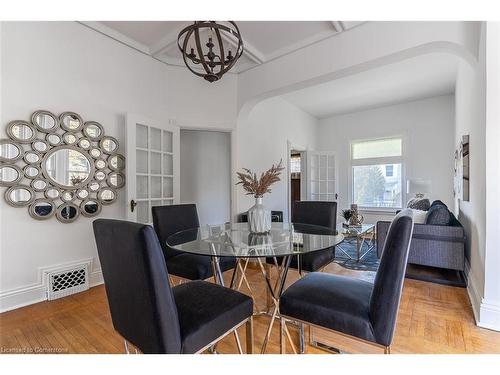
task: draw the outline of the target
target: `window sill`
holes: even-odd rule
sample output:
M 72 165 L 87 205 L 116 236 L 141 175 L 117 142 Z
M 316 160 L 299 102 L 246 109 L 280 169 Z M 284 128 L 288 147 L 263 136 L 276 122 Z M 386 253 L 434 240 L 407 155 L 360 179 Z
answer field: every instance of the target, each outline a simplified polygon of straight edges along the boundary
M 396 211 L 403 209 L 401 208 L 362 208 L 358 207 L 358 211 L 362 213 L 371 214 L 379 214 L 396 215 Z

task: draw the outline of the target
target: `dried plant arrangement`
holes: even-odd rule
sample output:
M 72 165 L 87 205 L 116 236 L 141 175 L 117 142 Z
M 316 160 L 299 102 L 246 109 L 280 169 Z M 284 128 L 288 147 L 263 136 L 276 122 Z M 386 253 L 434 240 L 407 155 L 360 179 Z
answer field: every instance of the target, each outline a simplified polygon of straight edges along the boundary
M 279 181 L 281 172 L 284 168 L 282 164 L 282 159 L 277 165 L 273 164 L 271 168 L 265 172 L 260 175 L 260 178 L 257 178 L 257 174 L 244 167 L 242 172 L 237 172 L 238 181 L 235 185 L 241 184 L 247 195 L 252 195 L 257 198 L 262 197 L 266 193 L 271 193 L 271 188 L 270 190 L 271 185 Z

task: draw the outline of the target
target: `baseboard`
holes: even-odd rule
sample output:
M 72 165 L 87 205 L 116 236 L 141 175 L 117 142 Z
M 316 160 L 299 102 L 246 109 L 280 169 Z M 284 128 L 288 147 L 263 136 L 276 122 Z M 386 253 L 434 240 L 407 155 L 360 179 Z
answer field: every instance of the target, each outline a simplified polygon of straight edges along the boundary
M 468 281 L 467 288 L 468 295 L 470 300 L 476 324 L 478 324 L 480 316 L 480 310 L 481 302 L 482 298 L 477 289 L 474 275 L 471 272 L 470 266 L 467 261 L 465 264 L 465 272 Z
M 31 285 L 15 289 L 0 293 L 0 313 L 1 313 L 16 309 L 47 300 L 47 290 L 46 281 L 43 275 L 47 270 L 56 268 L 60 266 L 52 266 L 48 268 L 41 268 L 39 271 L 38 282 Z M 89 275 L 89 286 L 94 287 L 104 283 L 101 269 L 93 270 Z M 81 261 L 73 263 L 81 263 Z

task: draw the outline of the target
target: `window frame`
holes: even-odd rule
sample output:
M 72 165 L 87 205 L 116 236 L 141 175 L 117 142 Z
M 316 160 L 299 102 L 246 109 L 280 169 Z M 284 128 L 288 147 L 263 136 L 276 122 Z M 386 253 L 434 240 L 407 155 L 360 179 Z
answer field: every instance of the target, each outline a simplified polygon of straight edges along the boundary
M 407 146 L 407 138 L 406 134 L 395 134 L 385 136 L 356 139 L 350 140 L 348 154 L 349 163 L 348 180 L 349 205 L 354 203 L 354 186 L 353 179 L 354 175 L 353 171 L 353 167 L 358 166 L 365 166 L 385 164 L 401 164 L 401 207 L 380 207 L 362 206 L 358 205 L 358 210 L 366 212 L 390 212 L 392 213 L 403 208 L 404 204 L 406 201 L 406 191 L 404 182 L 406 181 L 406 162 L 405 158 Z M 357 159 L 353 159 L 353 144 L 370 141 L 393 139 L 401 139 L 401 156 L 395 156 Z

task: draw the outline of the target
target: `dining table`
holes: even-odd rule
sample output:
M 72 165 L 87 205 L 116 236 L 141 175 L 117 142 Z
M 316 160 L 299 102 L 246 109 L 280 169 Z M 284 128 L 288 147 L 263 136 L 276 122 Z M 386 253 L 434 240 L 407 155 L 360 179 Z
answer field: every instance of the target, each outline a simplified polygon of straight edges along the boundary
M 344 236 L 335 229 L 315 225 L 294 223 L 272 223 L 271 229 L 264 233 L 254 233 L 249 230 L 248 223 L 225 223 L 218 225 L 207 225 L 181 231 L 173 234 L 167 238 L 167 246 L 177 251 L 210 257 L 215 281 L 222 286 L 226 286 L 219 263 L 221 257 L 235 257 L 236 264 L 228 287 L 239 290 L 243 282 L 251 290 L 246 274 L 246 270 L 249 262 L 255 262 L 262 276 L 268 296 L 272 302 L 271 307 L 263 311 L 255 311 L 256 315 L 266 314 L 271 317 L 260 353 L 265 353 L 275 320 L 279 317 L 279 300 L 284 290 L 292 258 L 297 256 L 297 263 L 300 268 L 300 256 L 336 246 L 343 241 Z M 266 266 L 266 259 L 272 259 L 271 263 L 275 266 L 278 274 L 277 280 L 273 282 Z M 286 335 L 294 351 L 296 350 L 287 328 Z M 303 340 L 299 345 L 303 348 Z M 302 341 L 304 335 L 300 335 Z

